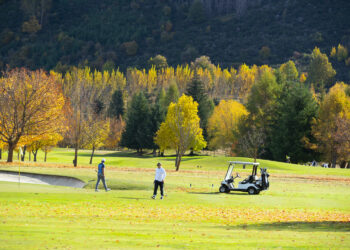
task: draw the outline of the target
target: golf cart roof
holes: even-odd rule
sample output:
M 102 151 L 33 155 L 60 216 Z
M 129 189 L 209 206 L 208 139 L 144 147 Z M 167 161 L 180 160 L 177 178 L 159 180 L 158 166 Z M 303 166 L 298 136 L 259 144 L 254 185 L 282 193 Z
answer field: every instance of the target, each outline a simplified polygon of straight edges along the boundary
M 234 161 L 229 161 L 230 164 L 236 164 L 249 165 L 253 165 L 257 166 L 260 164 L 257 162 L 248 162 Z

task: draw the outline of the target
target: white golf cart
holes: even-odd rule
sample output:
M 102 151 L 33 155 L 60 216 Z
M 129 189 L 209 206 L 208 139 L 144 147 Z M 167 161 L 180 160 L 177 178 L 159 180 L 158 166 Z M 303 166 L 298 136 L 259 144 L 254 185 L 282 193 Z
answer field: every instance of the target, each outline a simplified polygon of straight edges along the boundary
M 257 175 L 257 170 L 259 163 L 246 162 L 234 161 L 230 161 L 226 175 L 224 181 L 222 181 L 219 190 L 220 193 L 228 193 L 231 191 L 240 191 L 247 192 L 251 195 L 260 193 L 260 191 L 267 190 L 269 187 L 269 181 L 268 179 L 269 175 L 266 168 L 260 168 L 261 172 L 260 179 Z M 234 185 L 234 180 L 241 177 L 237 172 L 235 177 L 232 176 L 233 168 L 234 170 L 236 164 L 243 165 L 243 168 L 248 165 L 252 165 L 253 167 L 252 174 L 250 175 L 244 180 L 240 182 L 236 188 Z

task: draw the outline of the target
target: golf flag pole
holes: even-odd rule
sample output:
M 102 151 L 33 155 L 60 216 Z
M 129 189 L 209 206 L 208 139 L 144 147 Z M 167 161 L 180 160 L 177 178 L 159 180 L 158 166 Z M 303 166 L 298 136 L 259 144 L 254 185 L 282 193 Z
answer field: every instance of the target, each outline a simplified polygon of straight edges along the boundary
M 19 166 L 19 173 L 18 184 L 20 187 L 20 163 Z

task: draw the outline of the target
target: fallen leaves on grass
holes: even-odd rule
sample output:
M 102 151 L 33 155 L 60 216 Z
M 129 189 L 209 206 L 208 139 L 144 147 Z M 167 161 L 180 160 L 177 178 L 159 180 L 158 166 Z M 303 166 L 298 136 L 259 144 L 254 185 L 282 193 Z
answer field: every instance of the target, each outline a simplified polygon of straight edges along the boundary
M 297 221 L 304 222 L 320 222 L 325 221 L 350 222 L 350 213 L 338 211 L 315 210 L 301 209 L 278 209 L 238 208 L 191 206 L 181 205 L 170 207 L 150 207 L 138 204 L 131 204 L 111 203 L 105 204 L 102 202 L 97 203 L 85 202 L 77 202 L 69 204 L 54 204 L 47 202 L 32 202 L 23 200 L 17 203 L 8 202 L 0 206 L 0 217 L 20 216 L 41 217 L 64 218 L 68 219 L 72 222 L 80 218 L 89 218 L 95 220 L 106 219 L 129 220 L 134 222 L 141 221 L 145 222 L 152 221 L 197 222 L 212 222 L 225 224 L 230 223 L 270 222 L 293 222 Z

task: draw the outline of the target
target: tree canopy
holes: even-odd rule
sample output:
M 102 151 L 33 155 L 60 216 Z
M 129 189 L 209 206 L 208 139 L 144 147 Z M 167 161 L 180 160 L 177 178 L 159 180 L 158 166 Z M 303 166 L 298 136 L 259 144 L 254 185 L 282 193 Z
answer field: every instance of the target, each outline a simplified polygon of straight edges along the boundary
M 16 69 L 6 72 L 0 80 L 0 140 L 7 143 L 9 152 L 7 161 L 12 163 L 13 157 L 13 151 L 21 140 L 28 142 L 34 138 L 39 138 L 44 135 L 60 132 L 64 131 L 62 111 L 65 102 L 61 87 L 55 74 L 48 74 L 41 70 L 31 71 L 24 69 Z
M 161 125 L 156 135 L 155 140 L 161 150 L 169 149 L 175 149 L 177 155 L 175 165 L 177 171 L 179 170 L 181 159 L 185 152 L 190 149 L 199 150 L 207 146 L 202 134 L 202 130 L 199 125 L 200 120 L 197 114 L 198 112 L 198 103 L 194 102 L 192 97 L 184 95 L 182 95 L 177 103 L 170 103 L 165 121 Z

